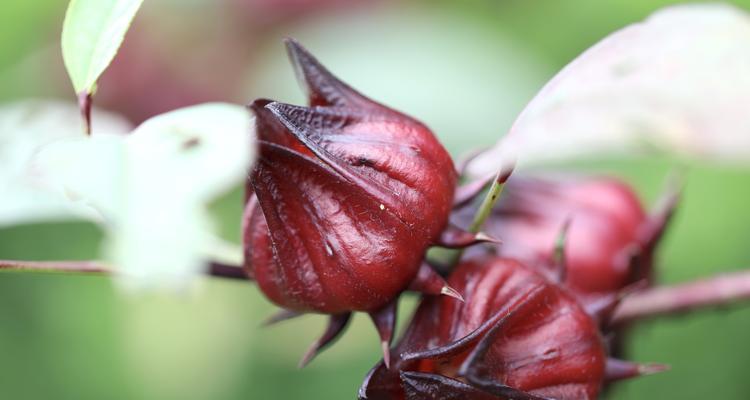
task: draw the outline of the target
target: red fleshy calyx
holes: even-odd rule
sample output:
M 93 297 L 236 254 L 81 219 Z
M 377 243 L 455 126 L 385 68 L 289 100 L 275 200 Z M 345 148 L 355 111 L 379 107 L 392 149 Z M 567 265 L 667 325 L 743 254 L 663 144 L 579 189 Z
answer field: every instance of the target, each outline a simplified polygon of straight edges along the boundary
M 392 336 L 397 296 L 408 288 L 430 294 L 456 295 L 435 272 L 422 262 L 426 249 L 431 245 L 461 246 L 491 239 L 481 235 L 442 235 L 452 207 L 457 175 L 450 156 L 427 127 L 410 117 L 370 100 L 336 78 L 294 40 L 287 40 L 287 48 L 300 80 L 307 90 L 310 106 L 304 107 L 257 99 L 250 107 L 256 116 L 259 156 L 251 175 L 244 224 L 245 269 L 269 299 L 288 310 L 299 312 L 318 312 L 332 315 L 328 331 L 311 349 L 303 364 L 334 339 L 344 328 L 352 311 L 369 312 L 375 322 L 386 350 Z
M 496 248 L 500 256 L 523 260 L 530 265 L 538 266 L 559 280 L 586 304 L 600 303 L 607 298 L 615 298 L 630 285 L 640 281 L 651 281 L 653 252 L 662 235 L 677 202 L 677 190 L 671 189 L 663 196 L 662 203 L 653 214 L 647 215 L 633 190 L 623 182 L 610 178 L 545 178 L 515 177 L 507 183 L 507 189 L 485 224 L 483 229 L 491 235 L 502 239 L 503 245 Z M 465 224 L 474 212 L 469 207 L 456 214 L 460 224 Z
M 389 370 L 379 363 L 369 374 L 360 390 L 359 398 L 369 400 L 486 399 L 573 399 L 577 400 L 596 399 L 604 383 L 609 380 L 623 379 L 663 370 L 661 365 L 642 365 L 608 358 L 596 321 L 566 289 L 550 281 L 535 269 L 512 259 L 490 257 L 461 263 L 450 277 L 449 284 L 463 294 L 465 301 L 425 296 L 404 336 L 395 349 L 399 353 Z

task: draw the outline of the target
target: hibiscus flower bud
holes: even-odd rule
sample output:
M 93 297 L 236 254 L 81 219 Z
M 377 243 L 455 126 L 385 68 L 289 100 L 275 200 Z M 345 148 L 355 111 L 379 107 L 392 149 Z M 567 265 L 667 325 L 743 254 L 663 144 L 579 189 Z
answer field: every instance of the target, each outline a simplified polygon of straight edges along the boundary
M 577 400 L 596 399 L 606 380 L 623 379 L 662 370 L 662 366 L 646 366 L 608 358 L 596 321 L 566 289 L 550 281 L 536 269 L 514 260 L 496 257 L 474 258 L 459 265 L 449 278 L 449 284 L 464 295 L 465 303 L 446 298 L 424 297 L 404 336 L 395 349 L 399 355 L 389 370 L 379 363 L 369 374 L 360 390 L 360 399 L 374 400 L 471 399 L 561 399 Z
M 633 283 L 651 278 L 653 254 L 676 204 L 677 190 L 668 190 L 658 210 L 651 215 L 647 214 L 633 189 L 621 181 L 611 178 L 547 178 L 515 177 L 508 182 L 506 190 L 484 226 L 485 231 L 504 242 L 494 250 L 501 256 L 523 260 L 530 265 L 537 266 L 564 281 L 565 285 L 585 303 L 594 305 L 610 302 L 620 296 L 620 292 Z M 464 225 L 475 211 L 468 208 L 457 213 L 457 218 Z
M 456 245 L 473 243 L 485 237 L 454 235 L 442 237 L 452 206 L 457 176 L 451 157 L 428 128 L 414 119 L 369 99 L 336 78 L 294 40 L 287 40 L 287 48 L 300 80 L 307 91 L 310 107 L 297 106 L 259 99 L 250 106 L 256 117 L 259 152 L 257 163 L 251 174 L 249 195 L 244 222 L 245 269 L 269 299 L 293 313 L 316 312 L 332 315 L 329 330 L 310 350 L 303 364 L 334 339 L 345 326 L 352 311 L 369 312 L 378 328 L 386 355 L 395 320 L 395 302 L 400 293 L 409 287 L 426 293 L 456 295 L 423 260 L 426 249 L 433 244 Z

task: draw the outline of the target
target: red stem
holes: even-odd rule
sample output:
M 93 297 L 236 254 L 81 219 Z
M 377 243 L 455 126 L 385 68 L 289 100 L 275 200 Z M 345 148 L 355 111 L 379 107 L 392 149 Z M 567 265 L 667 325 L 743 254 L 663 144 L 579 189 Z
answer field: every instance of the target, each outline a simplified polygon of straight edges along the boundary
M 676 285 L 656 287 L 637 292 L 625 298 L 615 312 L 612 321 L 617 324 L 661 316 L 678 314 L 711 306 L 723 305 L 742 300 L 750 299 L 750 271 L 741 271 Z
M 111 268 L 105 264 L 97 261 L 29 261 L 7 260 L 0 260 L 0 270 L 30 271 L 49 272 L 76 273 L 84 273 L 107 274 L 111 273 Z M 222 278 L 248 280 L 241 267 L 214 262 L 210 262 L 206 271 L 206 275 Z
M 84 132 L 87 136 L 91 136 L 91 115 L 92 101 L 92 97 L 91 93 L 85 91 L 78 94 L 78 101 L 79 107 L 84 124 Z

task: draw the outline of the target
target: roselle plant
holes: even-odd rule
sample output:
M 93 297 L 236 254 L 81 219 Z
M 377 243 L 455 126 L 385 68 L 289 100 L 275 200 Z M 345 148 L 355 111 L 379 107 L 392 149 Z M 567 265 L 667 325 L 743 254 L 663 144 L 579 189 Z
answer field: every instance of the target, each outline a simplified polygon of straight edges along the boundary
M 266 99 L 253 100 L 247 107 L 221 103 L 194 106 L 154 117 L 135 128 L 93 109 L 98 78 L 111 61 L 142 1 L 71 0 L 62 36 L 63 57 L 79 101 L 85 136 L 67 120 L 54 121 L 55 129 L 23 118 L 6 123 L 8 132 L 25 126 L 35 137 L 8 139 L 15 167 L 0 172 L 0 182 L 11 187 L 0 211 L 0 225 L 72 215 L 100 224 L 106 235 L 104 260 L 50 262 L 0 259 L 0 269 L 115 274 L 120 285 L 130 289 L 186 290 L 200 273 L 249 282 L 282 310 L 266 322 L 273 323 L 308 313 L 325 314 L 329 325 L 300 361 L 302 367 L 342 334 L 355 311 L 369 314 L 380 336 L 383 357 L 366 376 L 359 392 L 359 399 L 596 399 L 615 381 L 665 371 L 669 366 L 621 360 L 624 324 L 750 297 L 750 275 L 746 272 L 670 287 L 658 286 L 657 248 L 677 207 L 680 187 L 672 183 L 650 213 L 629 184 L 607 176 L 592 177 L 524 172 L 526 166 L 588 151 L 609 151 L 614 147 L 580 129 L 578 114 L 566 112 L 565 96 L 576 98 L 598 56 L 620 48 L 621 40 L 656 30 L 671 38 L 679 21 L 696 17 L 695 9 L 684 8 L 658 14 L 641 26 L 629 27 L 596 46 L 554 78 L 521 115 L 508 136 L 493 148 L 473 155 L 456 167 L 447 150 L 426 125 L 414 118 L 366 97 L 334 75 L 295 40 L 286 39 L 287 52 L 309 102 L 305 107 Z M 206 207 L 217 195 L 238 184 L 245 186 L 241 250 L 216 238 Z M 420 304 L 393 349 L 399 297 L 407 291 L 419 293 Z M 732 24 L 746 24 L 725 8 L 708 9 L 713 34 Z M 629 84 L 611 84 L 612 75 L 629 77 L 633 69 L 614 62 L 620 69 L 608 70 L 593 86 L 618 89 Z M 591 119 L 593 127 L 611 128 L 622 114 L 608 110 Z M 610 134 L 622 148 L 630 146 L 631 136 L 620 131 Z M 704 129 L 728 127 L 697 113 Z M 631 85 L 651 89 L 652 82 L 634 77 Z M 427 253 L 433 246 L 454 249 L 448 253 Z M 705 153 L 721 154 L 721 146 Z M 730 155 L 743 154 L 740 145 Z M 25 113 L 36 104 L 22 105 Z M 682 146 L 683 154 L 696 149 Z

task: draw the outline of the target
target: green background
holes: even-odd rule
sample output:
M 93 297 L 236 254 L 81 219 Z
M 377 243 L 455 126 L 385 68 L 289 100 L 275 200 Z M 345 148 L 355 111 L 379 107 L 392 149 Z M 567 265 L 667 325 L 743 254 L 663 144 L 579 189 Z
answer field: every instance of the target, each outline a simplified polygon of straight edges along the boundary
M 345 336 L 304 370 L 296 370 L 297 360 L 322 329 L 324 317 L 308 316 L 269 328 L 261 328 L 261 321 L 275 310 L 251 284 L 205 278 L 195 292 L 127 295 L 107 278 L 77 275 L 4 273 L 0 275 L 0 399 L 352 399 L 365 373 L 379 359 L 378 341 L 367 317 L 358 314 Z M 598 1 L 594 0 L 381 2 L 375 11 L 364 7 L 320 13 L 275 25 L 253 40 L 259 43 L 238 87 L 223 100 L 241 102 L 263 96 L 300 101 L 290 69 L 286 67 L 278 37 L 293 35 L 311 46 L 324 62 L 366 93 L 415 115 L 432 126 L 453 154 L 494 141 L 507 129 L 513 118 L 544 82 L 576 55 L 612 31 L 643 18 L 661 6 L 677 2 L 648 0 Z M 750 341 L 750 308 L 738 305 L 637 325 L 630 340 L 630 359 L 670 363 L 672 371 L 616 385 L 606 399 L 749 399 Z M 750 172 L 727 166 L 690 164 L 683 203 L 659 255 L 658 275 L 662 282 L 678 282 L 750 266 Z M 0 101 L 35 96 L 73 99 L 60 62 L 41 62 L 55 57 L 65 2 L 58 0 L 10 0 L 0 5 Z M 79 222 L 18 226 L 0 230 L 0 258 L 48 260 L 96 258 L 102 236 L 96 227 Z M 666 159 L 588 161 L 562 167 L 612 173 L 633 182 L 648 205 L 656 198 L 666 173 L 679 161 Z M 225 237 L 238 241 L 242 191 L 237 189 L 216 202 L 213 209 Z M 142 11 L 150 20 L 168 19 L 177 25 L 184 9 L 220 6 L 220 2 L 147 1 Z M 479 54 L 471 61 L 450 39 L 476 38 L 466 45 L 470 49 L 490 48 L 497 42 L 506 43 L 503 54 Z M 434 102 L 398 91 L 412 76 Z M 383 35 L 375 35 L 355 22 L 364 15 Z M 415 49 L 414 41 L 432 38 L 438 43 Z M 410 297 L 404 302 L 402 316 L 408 315 L 415 301 Z M 453 77 L 463 83 L 459 97 L 452 91 Z M 474 111 L 462 105 L 473 100 L 484 104 Z M 504 70 L 475 69 L 482 65 L 497 65 Z M 217 21 L 194 28 L 210 30 Z M 433 58 L 435 65 L 424 64 L 424 58 Z M 736 3 L 750 7 L 750 0 Z

